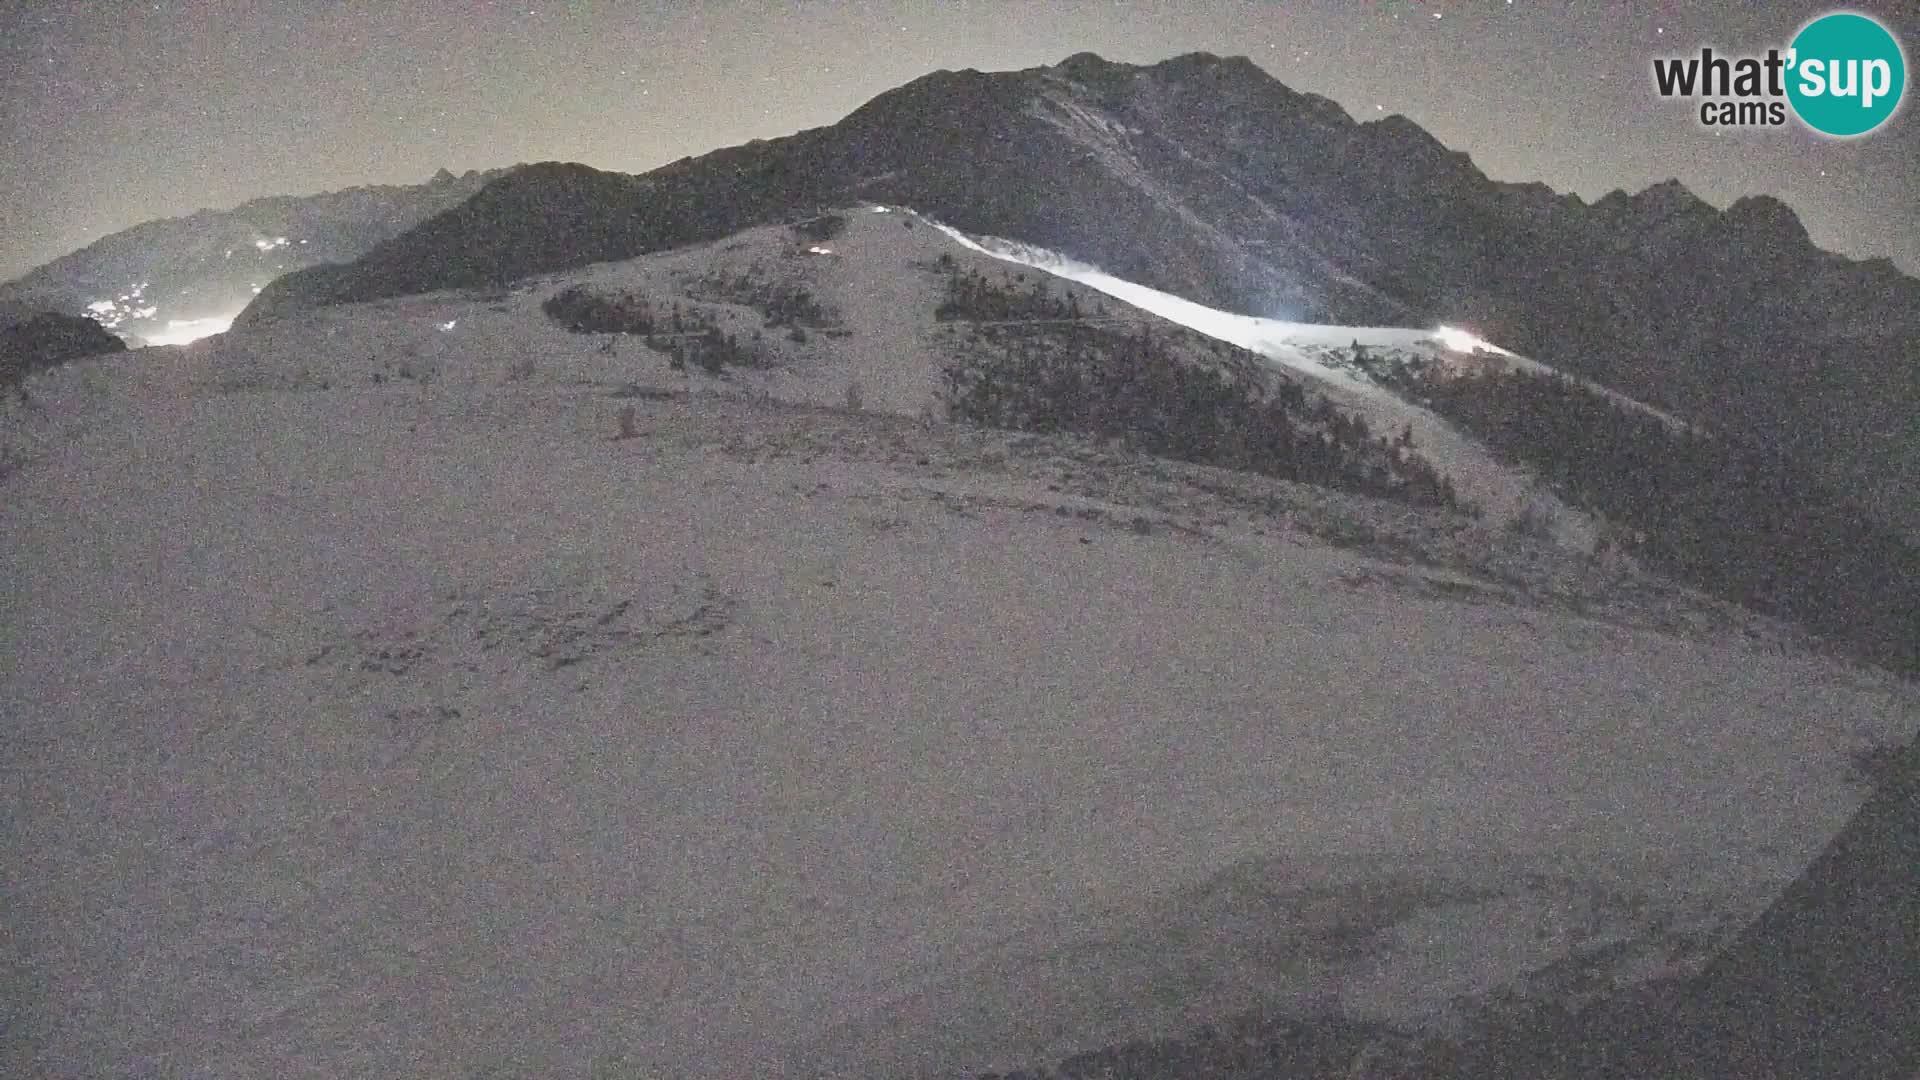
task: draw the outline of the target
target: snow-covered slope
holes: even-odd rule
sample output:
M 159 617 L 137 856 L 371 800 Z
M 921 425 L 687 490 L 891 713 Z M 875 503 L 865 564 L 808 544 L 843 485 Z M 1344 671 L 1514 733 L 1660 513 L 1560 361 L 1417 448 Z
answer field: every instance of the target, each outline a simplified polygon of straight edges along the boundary
M 1043 248 L 998 238 L 971 237 L 942 224 L 941 230 L 969 249 L 1078 282 L 1207 335 L 1251 351 L 1307 379 L 1348 412 L 1365 418 L 1374 431 L 1411 431 L 1416 446 L 1450 477 L 1459 491 L 1484 511 L 1490 524 L 1504 525 L 1525 513 L 1540 519 L 1560 544 L 1591 551 L 1598 536 L 1594 522 L 1567 506 L 1525 474 L 1494 459 L 1483 446 L 1431 411 L 1386 389 L 1374 372 L 1353 362 L 1354 348 L 1366 349 L 1379 364 L 1439 364 L 1445 367 L 1547 373 L 1552 369 L 1456 328 L 1357 327 L 1291 322 L 1225 312 L 1109 274 Z M 1685 426 L 1681 420 L 1586 380 L 1574 379 L 1579 384 L 1625 406 L 1654 415 L 1673 427 Z
M 1446 516 L 1086 445 L 834 408 L 857 382 L 868 405 L 916 414 L 946 331 L 899 313 L 938 292 L 879 256 L 939 257 L 943 234 L 875 215 L 809 254 L 782 230 L 487 296 L 440 295 L 350 307 L 38 374 L 2 419 L 0 614 L 19 632 L 0 656 L 6 943 L 6 1075 L 430 1076 L 879 1075 L 999 1068 L 1255 1008 L 1429 1022 L 1497 987 L 1560 995 L 1584 978 L 1631 980 L 1698 960 L 1728 925 L 1759 911 L 1863 800 L 1849 757 L 1920 728 L 1913 689 L 1796 651 L 1776 626 L 1643 577 L 1504 534 L 1465 538 Z M 775 363 L 717 378 L 677 372 L 636 340 L 567 333 L 539 305 L 568 286 L 710 290 L 753 264 L 804 279 L 849 336 L 764 334 Z M 740 335 L 762 326 L 750 304 L 684 299 Z
M 1057 288 L 1082 297 L 1090 319 L 1099 294 L 1123 301 L 1103 318 L 1185 328 L 1250 351 L 1385 436 L 1411 430 L 1415 451 L 1441 470 L 1495 531 L 1525 512 L 1549 527 L 1557 541 L 1576 550 L 1594 549 L 1596 524 L 1428 410 L 1394 395 L 1345 360 L 1348 347 L 1359 342 L 1389 361 L 1397 355 L 1459 364 L 1467 359 L 1431 330 L 1320 326 L 1231 315 L 1117 278 L 1043 250 L 990 239 L 974 239 L 901 208 L 871 206 L 844 212 L 845 227 L 819 243 L 782 225 L 752 229 L 722 242 L 531 280 L 508 295 L 440 294 L 378 302 L 379 309 L 407 315 L 378 323 L 380 334 L 402 333 L 407 341 L 366 341 L 367 355 L 412 354 L 443 378 L 496 381 L 516 364 L 576 366 L 611 377 L 623 371 L 644 385 L 681 386 L 695 375 L 668 376 L 662 356 L 633 341 L 568 335 L 538 313 L 539 303 L 573 286 L 598 296 L 640 298 L 664 321 L 672 304 L 699 311 L 758 355 L 759 363 L 728 370 L 730 384 L 788 401 L 838 405 L 856 392 L 866 407 L 916 416 L 938 407 L 941 370 L 965 344 L 959 335 L 968 322 L 938 323 L 932 317 L 944 294 L 935 261 L 998 274 L 1009 263 L 1047 273 Z M 372 331 L 356 313 L 321 310 L 283 324 L 263 322 L 232 342 L 255 340 L 263 334 L 280 343 L 324 334 L 329 348 L 357 356 L 360 346 L 346 344 Z M 816 297 L 826 314 L 804 343 L 764 324 L 767 297 L 797 291 Z M 1477 352 L 1477 362 L 1539 367 L 1500 349 Z M 221 346 L 244 368 L 249 349 Z
M 674 371 L 663 350 L 648 348 L 638 335 L 572 333 L 541 311 L 543 302 L 574 287 L 594 296 L 647 304 L 659 321 L 660 340 L 697 335 L 693 320 L 704 318 L 756 356 L 752 364 L 728 366 L 720 383 L 731 390 L 801 403 L 840 405 L 854 386 L 868 408 L 916 416 L 934 404 L 940 366 L 951 349 L 946 329 L 933 319 L 943 291 L 932 262 L 944 253 L 991 268 L 996 260 L 975 258 L 909 213 L 871 206 L 845 214 L 845 228 L 820 242 L 782 225 L 753 229 L 717 243 L 520 282 L 511 291 L 427 294 L 262 322 L 210 342 L 211 367 L 222 379 L 268 383 L 364 380 L 395 357 L 411 358 L 427 377 L 481 387 L 517 380 L 624 379 L 643 386 L 675 390 L 711 382 L 696 370 Z M 765 309 L 770 298 L 799 291 L 812 296 L 821 310 L 796 339 L 790 328 L 770 326 Z M 675 306 L 689 317 L 683 331 L 669 325 Z M 289 368 L 281 360 L 290 354 L 315 358 Z

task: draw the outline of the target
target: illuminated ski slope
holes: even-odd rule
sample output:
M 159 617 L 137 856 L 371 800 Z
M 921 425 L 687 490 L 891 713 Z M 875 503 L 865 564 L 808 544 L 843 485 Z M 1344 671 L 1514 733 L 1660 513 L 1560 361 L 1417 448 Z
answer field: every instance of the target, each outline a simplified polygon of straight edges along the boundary
M 1288 368 L 1374 396 L 1386 393 L 1377 383 L 1349 369 L 1325 362 L 1325 351 L 1361 345 L 1369 349 L 1396 349 L 1415 354 L 1474 356 L 1508 370 L 1560 375 L 1556 370 L 1493 344 L 1462 328 L 1447 326 L 1425 329 L 1397 327 L 1364 327 L 1293 322 L 1224 312 L 1149 287 L 1130 282 L 1048 250 L 998 238 L 969 236 L 936 221 L 935 226 L 969 249 L 1078 282 L 1220 340 L 1252 350 Z M 1684 421 L 1587 380 L 1573 381 L 1622 405 L 1652 415 L 1675 427 L 1687 426 Z
M 1302 377 L 1346 412 L 1363 418 L 1373 432 L 1411 432 L 1416 450 L 1445 474 L 1464 498 L 1482 509 L 1486 523 L 1496 528 L 1524 514 L 1544 522 L 1558 544 L 1589 550 L 1598 538 L 1594 521 L 1561 502 L 1530 476 L 1496 460 L 1483 444 L 1428 410 L 1406 401 L 1342 361 L 1356 342 L 1370 350 L 1397 350 L 1439 358 L 1458 356 L 1458 346 L 1482 346 L 1475 356 L 1511 364 L 1530 363 L 1453 328 L 1430 330 L 1389 327 L 1356 327 L 1289 322 L 1228 313 L 1125 280 L 1044 249 L 995 238 L 974 238 L 935 221 L 947 236 L 970 250 L 1066 278 L 1217 339 L 1250 350 Z

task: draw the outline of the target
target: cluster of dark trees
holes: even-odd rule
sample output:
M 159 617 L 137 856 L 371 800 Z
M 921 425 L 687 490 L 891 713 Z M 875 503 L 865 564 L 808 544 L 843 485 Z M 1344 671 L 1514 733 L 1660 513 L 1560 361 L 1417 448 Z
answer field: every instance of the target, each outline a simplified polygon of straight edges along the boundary
M 1269 378 L 1235 379 L 1220 365 L 1184 362 L 1171 348 L 1177 336 L 1143 325 L 1130 333 L 1082 323 L 1037 328 L 987 327 L 944 373 L 946 402 L 951 416 L 969 422 L 1012 430 L 1107 437 L 1144 452 L 1173 459 L 1224 467 L 1427 506 L 1461 507 L 1450 482 L 1413 452 L 1410 438 L 1375 437 L 1363 420 L 1340 413 L 1321 397 L 1310 400 L 1298 384 Z
M 742 343 L 734 334 L 723 332 L 711 315 L 696 308 L 685 308 L 675 303 L 665 315 L 656 315 L 646 299 L 629 294 L 603 295 L 575 285 L 545 300 L 542 311 L 572 332 L 640 335 L 647 347 L 666 356 L 673 370 L 686 370 L 689 364 L 717 377 L 723 375 L 726 368 L 764 366 L 753 341 Z
M 744 273 L 730 276 L 713 271 L 692 283 L 689 293 L 699 299 L 739 304 L 751 307 L 760 312 L 769 328 L 802 327 L 821 329 L 836 327 L 840 320 L 803 287 L 788 283 L 766 282 Z
M 1780 453 L 1725 437 L 1674 428 L 1658 417 L 1617 403 L 1564 377 L 1515 372 L 1450 377 L 1430 372 L 1408 372 L 1402 389 L 1430 401 L 1433 409 L 1481 437 L 1496 454 L 1534 470 L 1565 500 L 1645 535 L 1635 554 L 1648 565 L 1716 596 L 1794 621 L 1844 646 L 1857 658 L 1907 672 L 1920 671 L 1920 551 Z
M 1071 292 L 1059 297 L 1051 293 L 1043 276 L 1035 274 L 1029 286 L 1025 272 L 1003 273 L 998 281 L 976 270 L 958 270 L 950 255 L 944 254 L 939 259 L 940 268 L 947 271 L 947 293 L 935 313 L 936 320 L 992 322 L 1078 320 L 1084 315 L 1077 296 Z
M 692 365 L 713 376 L 723 376 L 727 367 L 748 367 L 765 366 L 751 343 L 741 343 L 734 334 L 724 333 L 717 326 L 707 321 L 699 331 L 666 338 L 648 338 L 645 343 L 651 348 L 666 355 L 670 367 L 677 371 Z
M 788 287 L 775 289 L 759 307 L 765 317 L 767 327 L 804 327 L 823 328 L 836 325 L 837 321 L 817 301 L 808 290 L 800 288 Z
M 607 333 L 651 335 L 661 328 L 646 298 L 629 294 L 608 295 L 595 292 L 580 286 L 572 286 L 543 301 L 542 310 L 551 319 L 575 333 Z M 676 306 L 670 325 L 671 332 L 682 332 L 682 318 Z

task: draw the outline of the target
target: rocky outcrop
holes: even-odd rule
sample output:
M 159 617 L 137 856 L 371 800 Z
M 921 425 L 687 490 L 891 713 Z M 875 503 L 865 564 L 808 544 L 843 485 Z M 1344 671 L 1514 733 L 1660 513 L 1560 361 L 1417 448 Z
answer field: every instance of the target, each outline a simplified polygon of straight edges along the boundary
M 11 390 L 36 371 L 89 356 L 126 350 L 126 344 L 89 318 L 42 312 L 0 327 L 0 392 Z

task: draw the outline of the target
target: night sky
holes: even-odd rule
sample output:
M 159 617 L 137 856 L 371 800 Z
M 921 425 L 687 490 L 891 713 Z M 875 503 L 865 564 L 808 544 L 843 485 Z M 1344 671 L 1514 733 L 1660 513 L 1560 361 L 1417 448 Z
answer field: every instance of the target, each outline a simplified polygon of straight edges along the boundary
M 1013 69 L 1053 63 L 1083 49 L 1137 64 L 1195 50 L 1248 55 L 1292 88 L 1328 95 L 1362 120 L 1402 112 L 1499 179 L 1539 180 L 1590 199 L 1675 176 L 1716 206 L 1748 193 L 1776 194 L 1799 211 L 1817 243 L 1857 256 L 1889 255 L 1909 273 L 1920 273 L 1920 123 L 1910 100 L 1886 128 L 1848 143 L 1824 140 L 1799 127 L 1729 133 L 1700 128 L 1688 103 L 1657 99 L 1650 84 L 1652 55 L 1696 53 L 1703 44 L 1745 55 L 1787 43 L 1798 26 L 1828 4 L 1528 2 L 1042 3 L 947 0 L 922 3 L 491 3 L 474 0 L 163 2 L 0 0 L 0 280 L 135 222 L 277 194 L 303 194 L 363 183 L 420 183 L 432 173 L 555 158 L 638 172 L 690 154 L 833 122 L 878 93 L 938 68 Z M 1888 22 L 1915 59 L 1920 3 L 1851 4 Z

